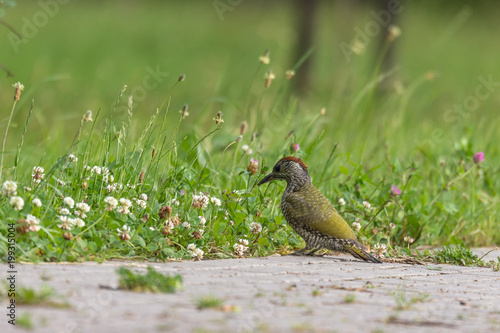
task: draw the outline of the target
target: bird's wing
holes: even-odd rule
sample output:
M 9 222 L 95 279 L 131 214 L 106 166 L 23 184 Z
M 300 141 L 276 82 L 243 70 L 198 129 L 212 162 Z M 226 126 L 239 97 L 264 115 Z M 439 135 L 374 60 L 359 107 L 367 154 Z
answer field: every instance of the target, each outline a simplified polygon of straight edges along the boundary
M 289 194 L 284 200 L 285 205 L 289 206 L 286 215 L 297 223 L 307 226 L 318 231 L 323 234 L 335 237 L 341 239 L 349 239 L 356 240 L 357 238 L 354 232 L 345 221 L 337 212 L 328 199 L 318 190 L 314 188 L 310 188 L 307 193 L 295 192 Z

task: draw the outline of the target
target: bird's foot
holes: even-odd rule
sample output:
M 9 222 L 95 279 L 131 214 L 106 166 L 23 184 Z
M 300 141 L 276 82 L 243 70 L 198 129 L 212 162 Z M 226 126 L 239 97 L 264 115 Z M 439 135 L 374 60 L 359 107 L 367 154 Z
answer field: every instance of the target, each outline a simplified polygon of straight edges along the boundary
M 304 254 L 307 256 L 316 256 L 316 254 L 315 253 L 320 249 L 314 249 Z M 322 256 L 324 255 L 319 255 Z
M 299 256 L 303 256 L 308 255 L 304 252 L 308 249 L 304 248 L 302 249 L 301 249 L 292 253 L 288 254 L 290 255 Z
M 302 256 L 314 256 L 314 253 L 320 249 L 312 249 L 311 251 L 307 252 L 305 252 L 311 249 L 304 248 L 299 250 L 289 254 L 289 255 Z

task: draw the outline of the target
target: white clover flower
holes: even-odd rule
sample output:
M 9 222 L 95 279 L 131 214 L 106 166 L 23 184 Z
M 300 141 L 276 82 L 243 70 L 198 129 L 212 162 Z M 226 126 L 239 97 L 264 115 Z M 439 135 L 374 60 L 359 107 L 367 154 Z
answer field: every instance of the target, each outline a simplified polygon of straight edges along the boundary
M 84 168 L 84 170 L 89 171 L 91 170 L 91 167 L 89 165 L 85 165 Z
M 390 223 L 389 225 L 390 229 L 394 229 L 395 228 L 395 224 L 394 223 Z
M 112 183 L 114 180 L 114 176 L 108 173 L 109 174 L 104 174 L 103 177 L 103 182 L 108 183 Z
M 146 201 L 140 199 L 135 202 L 143 209 L 144 209 L 148 206 L 147 205 Z
M 34 216 L 30 214 L 28 214 L 26 218 L 26 220 L 29 225 L 29 230 L 33 232 L 38 232 L 40 229 L 40 225 L 39 227 L 40 220 Z
M 179 200 L 174 198 L 173 200 L 172 198 L 172 204 L 177 206 L 181 205 L 180 204 Z
M 38 198 L 34 198 L 32 201 L 33 206 L 38 207 L 42 207 L 42 203 L 40 199 Z
M 344 199 L 342 198 L 340 198 L 339 201 L 339 205 L 344 206 L 346 203 Z
M 2 188 L 3 193 L 8 196 L 17 194 L 17 184 L 16 182 L 7 180 L 3 183 Z
M 120 229 L 121 228 L 117 228 L 118 236 L 122 241 L 126 241 L 131 239 L 131 236 L 129 235 L 130 229 L 127 225 L 122 225 L 124 226 Z
M 71 154 L 69 155 L 68 156 L 68 160 L 71 162 L 77 162 L 78 160 L 78 159 L 75 155 Z
M 236 255 L 241 256 L 243 256 L 247 249 L 248 249 L 247 244 L 248 246 L 248 240 L 244 239 L 239 239 L 238 243 L 235 243 L 233 246 L 234 251 Z
M 204 251 L 198 248 L 197 247 L 196 245 L 191 243 L 192 244 L 189 244 L 187 248 L 192 258 L 196 258 L 196 260 L 201 260 L 204 254 Z
M 115 198 L 111 196 L 109 196 L 104 199 L 104 203 L 106 204 L 106 210 L 110 211 L 114 210 L 117 206 L 118 204 L 118 200 Z
M 203 208 L 207 207 L 209 200 L 209 198 L 203 194 L 199 194 L 201 195 L 193 195 L 193 204 L 192 204 L 194 208 Z
M 32 188 L 27 186 L 24 186 L 25 191 L 30 192 L 31 192 Z
M 381 257 L 387 250 L 387 245 L 378 243 L 373 246 L 373 252 L 379 257 Z
M 121 191 L 123 188 L 123 184 L 119 183 L 114 183 L 116 184 L 113 184 L 116 190 Z
M 413 238 L 409 236 L 405 236 L 404 239 L 404 241 L 410 243 L 410 244 L 414 242 L 414 239 Z
M 63 199 L 63 203 L 71 208 L 73 208 L 75 203 L 75 201 L 70 197 L 66 197 Z
M 101 167 L 102 176 L 103 174 L 104 176 L 109 174 L 110 172 L 108 168 L 106 167 Z
M 61 222 L 61 223 L 57 225 L 57 226 L 63 230 L 65 230 L 70 231 L 72 226 L 74 225 L 74 221 L 73 219 L 68 217 L 69 216 L 58 216 L 58 217 Z
M 370 203 L 367 201 L 363 201 L 363 205 L 366 209 L 370 209 L 371 207 Z
M 116 188 L 114 184 L 112 185 L 107 185 L 106 189 L 108 192 L 109 193 L 113 192 Z
M 129 214 L 130 212 L 129 208 L 127 207 L 122 206 L 118 206 L 117 211 L 118 213 L 125 214 Z
M 191 227 L 190 223 L 187 221 L 186 221 L 182 223 L 182 226 L 187 229 L 190 229 Z
M 198 216 L 200 221 L 200 224 L 204 226 L 206 223 L 206 218 L 202 216 Z
M 59 212 L 61 215 L 69 215 L 70 213 L 69 209 L 67 208 L 61 208 Z
M 76 204 L 75 213 L 75 215 L 80 216 L 78 217 L 85 218 L 87 215 L 85 213 L 90 211 L 90 206 L 87 204 L 83 202 L 81 202 Z
M 148 228 L 152 231 L 155 231 L 155 228 L 154 227 L 150 227 Z
M 124 198 L 120 198 L 119 200 L 120 204 L 124 207 L 129 208 L 132 206 L 132 202 L 128 199 Z
M 196 256 L 196 260 L 201 260 L 204 254 L 204 251 L 198 248 L 193 252 L 195 258 Z
M 221 200 L 215 197 L 211 197 L 210 200 L 215 206 L 221 206 Z
M 85 226 L 85 222 L 81 219 L 79 218 L 75 218 L 74 220 L 73 218 L 74 225 L 75 225 L 80 228 L 84 227 Z
M 147 194 L 143 193 L 139 196 L 139 199 L 146 201 L 148 200 L 148 198 Z
M 24 206 L 24 202 L 23 198 L 22 198 L 18 196 L 12 196 L 10 199 L 10 205 L 16 210 L 21 210 Z
M 91 172 L 95 174 L 99 175 L 103 172 L 102 171 L 101 167 L 97 166 L 93 166 L 95 167 L 92 167 Z
M 35 183 L 39 184 L 44 177 L 44 168 L 40 166 L 35 166 L 33 169 L 32 174 L 32 178 Z
M 261 233 L 262 229 L 262 225 L 261 224 L 256 222 L 252 222 L 250 226 L 250 230 L 252 233 L 256 235 Z
M 354 222 L 352 223 L 352 227 L 355 231 L 359 232 L 361 228 L 361 224 L 358 222 Z
M 242 148 L 243 152 L 248 155 L 252 154 L 253 152 L 253 150 L 247 145 L 243 145 Z
M 57 183 L 62 186 L 65 186 L 66 184 L 63 180 L 56 178 Z
M 168 234 L 172 228 L 173 229 L 175 226 L 171 219 L 169 219 L 165 221 L 165 227 Z

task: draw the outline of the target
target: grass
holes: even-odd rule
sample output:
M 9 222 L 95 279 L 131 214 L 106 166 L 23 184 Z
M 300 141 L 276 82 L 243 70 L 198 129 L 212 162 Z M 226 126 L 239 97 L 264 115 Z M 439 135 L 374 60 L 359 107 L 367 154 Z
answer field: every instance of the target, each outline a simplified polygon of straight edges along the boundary
M 224 299 L 218 298 L 211 294 L 207 294 L 209 295 L 202 295 L 195 299 L 195 303 L 198 309 L 202 310 L 204 309 L 208 309 L 221 308 L 225 302 Z
M 488 261 L 483 260 L 484 257 L 491 252 L 497 250 L 497 248 L 491 250 L 481 257 L 475 254 L 463 244 L 456 246 L 445 246 L 441 249 L 435 250 L 424 250 L 424 251 L 399 248 L 394 249 L 391 254 L 395 257 L 403 257 L 410 256 L 422 261 L 423 262 L 427 262 L 449 264 L 464 266 L 491 267 L 494 271 L 498 271 L 500 266 L 500 257 L 497 257 L 497 261 L 492 260 Z M 438 270 L 442 268 L 438 267 L 429 267 L 429 269 L 434 269 Z
M 414 304 L 425 302 L 428 299 L 429 295 L 428 293 L 418 293 L 410 297 L 407 296 L 406 292 L 404 287 L 399 286 L 397 290 L 393 294 L 394 300 L 395 298 L 396 304 L 394 310 L 399 311 L 408 310 L 412 308 Z
M 345 295 L 343 302 L 346 303 L 351 303 L 355 302 L 356 296 L 355 294 L 349 294 Z
M 42 306 L 58 308 L 67 308 L 71 306 L 65 301 L 63 297 L 57 294 L 55 290 L 51 287 L 47 285 L 42 285 L 38 291 L 32 288 L 21 287 L 17 288 L 15 295 L 16 304 L 20 305 L 37 306 Z M 7 288 L 5 284 L 0 291 L 0 298 L 7 298 Z
M 22 313 L 16 321 L 16 325 L 18 325 L 22 328 L 28 330 L 32 330 L 34 329 L 34 325 L 31 318 L 30 314 L 25 312 L 26 313 Z
M 347 65 L 337 45 L 353 37 L 340 26 L 364 26 L 369 17 L 347 22 L 341 5 L 333 11 L 337 17 L 318 33 L 311 96 L 300 98 L 291 93 L 295 78 L 287 80 L 283 73 L 295 63 L 291 46 L 275 42 L 291 40 L 289 7 L 275 3 L 264 13 L 245 2 L 221 22 L 206 15 L 207 5 L 192 6 L 179 3 L 161 2 L 165 11 L 130 4 L 117 7 L 109 1 L 100 7 L 71 2 L 19 51 L 2 54 L 2 61 L 11 65 L 26 88 L 16 106 L 5 102 L 15 94 L 10 83 L 0 88 L 2 125 L 13 115 L 6 142 L 1 182 L 13 181 L 25 205 L 18 210 L 10 204 L 14 193 L 0 195 L 0 220 L 17 225 L 17 259 L 28 261 L 70 261 L 127 258 L 154 260 L 221 258 L 288 253 L 304 245 L 288 226 L 279 211 L 279 200 L 284 184 L 254 186 L 282 155 L 293 154 L 306 160 L 314 184 L 329 197 L 349 224 L 360 223 L 359 237 L 363 243 L 411 250 L 420 245 L 487 246 L 500 243 L 499 218 L 500 199 L 496 190 L 500 187 L 496 108 L 497 96 L 494 91 L 473 111 L 462 113 L 449 111 L 473 94 L 482 77 L 500 78 L 498 66 L 492 65 L 497 45 L 481 40 L 495 40 L 483 14 L 470 17 L 462 33 L 446 30 L 454 17 L 428 17 L 426 9 L 417 5 L 406 13 L 400 45 L 400 68 L 386 92 L 378 93 L 375 83 L 382 73 L 370 65 L 375 43 Z M 145 77 L 157 64 L 166 74 L 144 97 L 136 95 Z M 177 29 L 177 14 L 183 12 L 192 24 L 185 24 L 185 36 L 204 33 L 187 45 L 174 34 L 158 33 Z M 96 24 L 70 35 L 61 33 L 61 27 L 83 16 L 92 17 Z M 21 5 L 6 12 L 5 20 L 33 15 L 38 7 Z M 443 31 L 442 40 L 421 57 L 421 45 L 437 31 Z M 0 224 L 0 254 L 3 261 L 7 259 L 7 223 Z M 125 37 L 131 44 L 143 46 L 126 53 L 115 41 Z M 264 88 L 264 75 L 271 69 L 278 75 L 269 88 Z M 258 57 L 271 46 L 271 65 L 259 64 Z M 124 24 L 131 15 L 148 34 Z M 255 34 L 254 18 L 260 17 L 264 23 L 259 28 L 265 38 Z M 325 20 L 332 7 L 325 3 L 318 20 Z M 474 163 L 474 154 L 485 152 L 485 162 Z M 93 109 L 93 121 L 83 120 L 86 109 Z M 45 169 L 34 178 L 32 172 L 36 165 Z M 390 195 L 393 184 L 401 190 L 400 195 Z M 189 115 L 178 113 L 187 102 Z M 241 36 L 229 32 L 242 25 Z M 220 109 L 224 122 L 214 122 Z M 293 142 L 300 145 L 297 152 L 289 150 Z M 40 69 L 32 73 L 29 64 L 37 64 Z M 258 160 L 256 173 L 249 160 Z M 330 32 L 340 30 L 333 43 Z M 95 81 L 89 83 L 89 73 L 96 73 Z M 233 45 L 230 53 L 223 52 L 225 45 Z M 180 83 L 177 76 L 185 72 L 186 79 Z M 244 134 L 240 127 L 243 121 L 247 124 Z M 109 57 L 94 54 L 96 49 Z M 483 11 L 490 18 L 494 11 Z M 64 71 L 71 78 L 61 79 Z M 2 49 L 13 50 L 7 43 Z
M 165 293 L 174 293 L 183 288 L 182 279 L 181 275 L 170 276 L 159 273 L 153 267 L 148 267 L 146 274 L 135 273 L 123 267 L 121 267 L 116 271 L 119 276 L 119 289 L 128 290 L 136 292 Z

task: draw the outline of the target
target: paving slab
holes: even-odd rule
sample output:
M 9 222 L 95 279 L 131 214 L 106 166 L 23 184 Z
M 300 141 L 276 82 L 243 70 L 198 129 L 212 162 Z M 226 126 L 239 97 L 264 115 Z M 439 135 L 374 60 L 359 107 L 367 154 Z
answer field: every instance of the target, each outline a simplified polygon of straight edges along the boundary
M 272 256 L 259 258 L 157 263 L 124 261 L 69 263 L 17 264 L 17 285 L 38 289 L 44 284 L 50 285 L 69 302 L 70 307 L 65 309 L 35 306 L 18 306 L 17 316 L 28 312 L 36 332 L 312 332 L 500 332 L 500 273 L 488 268 L 466 267 L 447 265 L 371 264 L 340 256 L 314 257 Z M 116 287 L 118 282 L 115 270 L 122 265 L 143 273 L 148 265 L 163 273 L 183 275 L 184 290 L 173 294 L 147 294 L 108 289 L 99 286 Z M 201 296 L 210 294 L 225 300 L 223 309 L 197 309 L 195 300 Z M 23 330 L 7 323 L 5 314 L 0 325 L 0 332 L 18 332 Z M 500 254 L 498 250 L 489 254 L 485 259 L 496 259 Z M 477 249 L 477 253 L 484 254 L 489 249 Z M 8 302 L 3 300 L 2 306 L 5 310 Z

